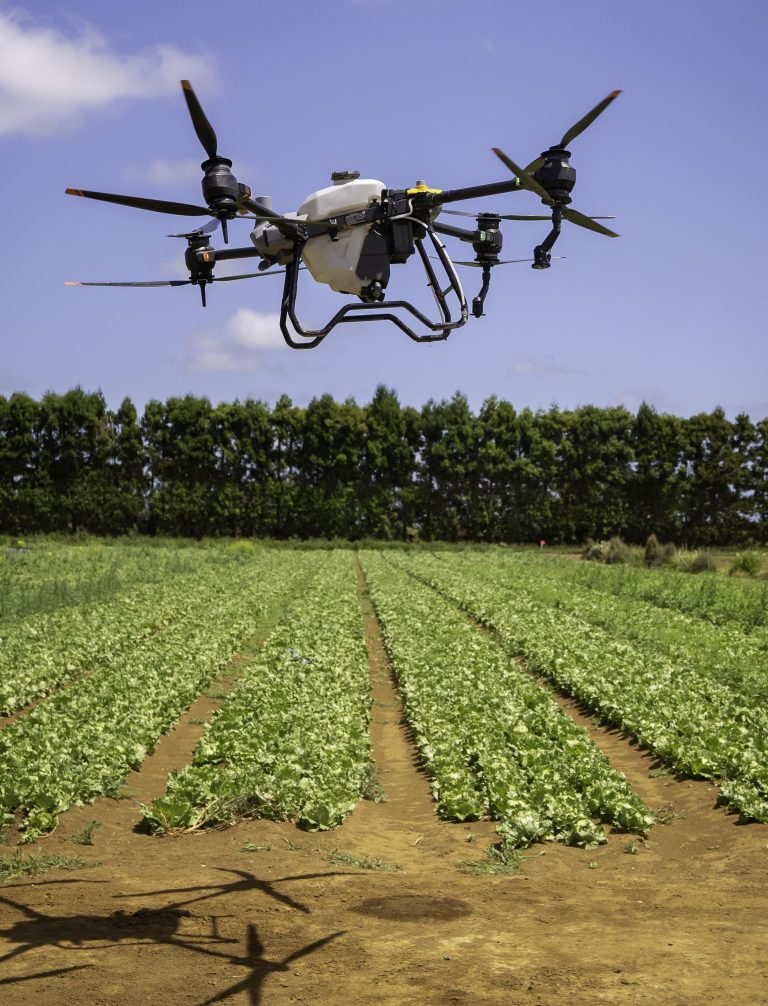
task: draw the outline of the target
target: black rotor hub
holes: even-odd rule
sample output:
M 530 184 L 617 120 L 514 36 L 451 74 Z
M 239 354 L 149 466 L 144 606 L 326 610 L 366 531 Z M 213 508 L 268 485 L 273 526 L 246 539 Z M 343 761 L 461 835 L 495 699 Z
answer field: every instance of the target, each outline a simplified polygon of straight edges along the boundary
M 575 184 L 576 178 L 576 171 L 570 163 L 570 152 L 560 147 L 552 147 L 540 154 L 545 163 L 534 174 L 534 178 L 548 193 L 554 201 L 566 205 L 571 202 L 570 194 Z
M 207 160 L 201 164 L 204 174 L 202 185 L 203 196 L 207 204 L 218 218 L 233 219 L 238 211 L 237 198 L 239 194 L 239 189 L 237 180 L 231 171 L 232 161 L 223 157 L 217 156 Z
M 471 243 L 476 255 L 475 262 L 492 265 L 497 262 L 503 243 L 503 237 L 499 228 L 500 216 L 492 213 L 482 213 L 477 216 L 477 240 Z

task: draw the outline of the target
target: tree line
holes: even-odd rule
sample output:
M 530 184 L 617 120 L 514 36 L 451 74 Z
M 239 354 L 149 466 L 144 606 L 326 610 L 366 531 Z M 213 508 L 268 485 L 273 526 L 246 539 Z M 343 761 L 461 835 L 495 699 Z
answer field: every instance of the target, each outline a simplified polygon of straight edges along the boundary
M 529 410 L 491 396 L 475 414 L 462 393 L 417 409 L 400 403 L 395 392 L 380 385 L 367 406 L 323 394 L 301 408 L 284 395 L 272 406 L 253 399 L 212 405 L 207 398 L 190 395 L 149 402 L 140 416 L 128 397 L 113 412 L 102 395 L 76 388 L 63 394 L 47 393 L 38 401 L 21 392 L 0 399 L 0 529 L 9 534 L 82 531 L 104 535 L 139 533 L 194 537 L 231 536 L 286 538 L 403 539 L 575 543 L 616 534 L 640 543 L 653 531 L 660 539 L 698 547 L 768 541 L 768 419 L 753 423 L 745 414 L 729 420 L 721 408 L 685 418 L 660 413 L 645 403 L 633 414 L 623 407 Z

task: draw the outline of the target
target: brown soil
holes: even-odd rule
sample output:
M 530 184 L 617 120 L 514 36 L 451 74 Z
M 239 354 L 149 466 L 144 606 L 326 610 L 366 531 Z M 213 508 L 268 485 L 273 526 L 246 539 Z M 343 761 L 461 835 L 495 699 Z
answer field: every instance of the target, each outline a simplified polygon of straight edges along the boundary
M 669 1006 L 768 1004 L 768 828 L 741 825 L 714 805 L 715 788 L 652 773 L 655 763 L 616 732 L 596 727 L 566 700 L 560 699 L 651 806 L 667 805 L 672 821 L 627 851 L 630 836 L 610 835 L 608 845 L 588 851 L 549 845 L 529 849 L 520 875 L 466 875 L 457 869 L 463 861 L 480 858 L 495 832 L 491 823 L 449 824 L 436 820 L 429 788 L 405 729 L 375 620 L 367 607 L 364 616 L 374 697 L 372 743 L 386 801 L 363 802 L 343 826 L 330 834 L 307 834 L 286 823 L 248 821 L 228 829 L 154 839 L 133 830 L 141 816 L 136 801 L 103 801 L 68 812 L 52 836 L 24 854 L 79 855 L 93 868 L 21 879 L 0 888 L 0 982 L 3 1006 L 57 1006 L 234 1003 L 506 1004 L 663 1004 Z M 212 700 L 202 698 L 126 785 L 144 803 L 163 792 L 168 770 L 186 764 Z M 91 848 L 67 840 L 95 819 L 100 823 Z M 402 868 L 396 871 L 363 869 L 345 860 L 347 854 Z

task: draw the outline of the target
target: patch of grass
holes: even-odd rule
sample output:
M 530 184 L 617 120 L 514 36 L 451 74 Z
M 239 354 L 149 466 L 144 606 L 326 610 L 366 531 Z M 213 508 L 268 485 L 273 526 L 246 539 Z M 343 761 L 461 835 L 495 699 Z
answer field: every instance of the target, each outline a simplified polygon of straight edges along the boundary
M 379 772 L 374 762 L 370 762 L 366 768 L 366 773 L 362 795 L 364 799 L 376 802 L 382 802 L 386 800 L 386 795 L 381 780 Z
M 513 875 L 521 873 L 523 858 L 521 852 L 516 849 L 505 849 L 499 844 L 491 844 L 485 849 L 486 857 L 481 860 L 463 861 L 456 865 L 459 871 L 465 874 L 477 876 L 490 875 Z M 465 841 L 471 841 L 471 837 Z
M 121 788 L 110 797 L 116 800 L 137 800 L 137 794 L 133 791 L 127 788 Z
M 760 572 L 762 564 L 762 557 L 759 552 L 752 550 L 748 550 L 736 554 L 729 570 L 729 575 L 741 573 L 751 577 L 755 576 Z
M 229 695 L 229 690 L 217 688 L 212 688 L 202 693 L 207 697 L 213 700 L 220 700 L 225 698 Z
M 669 769 L 665 767 L 659 767 L 650 770 L 648 774 L 650 778 L 656 778 L 667 777 L 671 775 L 671 773 Z
M 267 851 L 272 851 L 273 846 L 270 844 L 260 845 L 249 842 L 240 847 L 240 851 L 246 852 Z
M 288 850 L 307 852 L 318 856 L 326 862 L 337 865 L 349 865 L 364 869 L 388 872 L 399 872 L 405 868 L 400 864 L 390 864 L 379 858 L 367 856 L 358 856 L 352 853 L 343 851 L 337 848 L 327 851 L 317 847 L 313 848 L 296 844 L 283 835 L 283 842 Z M 253 851 L 260 847 L 254 846 Z
M 338 865 L 349 865 L 363 869 L 387 872 L 399 872 L 405 868 L 400 864 L 391 864 L 375 857 L 364 856 L 360 857 L 348 852 L 344 852 L 338 849 L 334 849 L 327 853 L 317 850 L 324 861 Z
M 24 857 L 20 849 L 13 856 L 5 857 L 0 857 L 0 883 L 4 883 L 21 876 L 37 876 L 55 868 L 67 870 L 89 869 L 98 863 L 88 863 L 78 857 L 66 857 L 46 855 Z
M 80 845 L 89 846 L 93 846 L 93 837 L 96 830 L 102 826 L 100 822 L 93 820 L 88 824 L 78 833 L 67 837 L 67 840 Z
M 670 824 L 676 820 L 682 819 L 685 815 L 676 810 L 674 804 L 670 802 L 661 805 L 656 808 L 652 809 L 652 814 L 656 823 L 665 824 Z
M 626 843 L 624 849 L 624 853 L 628 855 L 638 855 L 640 847 L 636 841 L 631 840 Z

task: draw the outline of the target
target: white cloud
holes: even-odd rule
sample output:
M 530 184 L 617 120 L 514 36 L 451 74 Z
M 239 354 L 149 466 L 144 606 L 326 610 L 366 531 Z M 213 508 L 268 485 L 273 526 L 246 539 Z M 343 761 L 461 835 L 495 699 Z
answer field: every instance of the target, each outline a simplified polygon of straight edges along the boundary
M 284 348 L 285 344 L 279 326 L 279 313 L 260 313 L 249 308 L 240 308 L 229 321 L 222 333 L 207 329 L 198 331 L 192 338 L 193 356 L 188 368 L 196 372 L 220 372 L 251 371 L 260 369 L 264 361 L 263 351 Z
M 279 313 L 260 313 L 248 308 L 240 308 L 229 323 L 229 330 L 234 345 L 246 349 L 259 349 L 274 348 L 285 344 L 279 328 Z
M 156 45 L 132 54 L 122 54 L 111 49 L 106 39 L 88 24 L 82 24 L 78 32 L 67 36 L 60 30 L 35 23 L 19 9 L 0 10 L 0 136 L 18 134 L 33 136 L 54 135 L 73 130 L 87 112 L 104 108 L 118 100 L 149 99 L 178 90 L 180 78 L 190 78 L 203 85 L 210 85 L 214 74 L 211 60 L 205 56 L 187 54 L 170 45 Z
M 122 173 L 123 177 L 128 181 L 140 183 L 148 183 L 162 187 L 176 187 L 183 184 L 195 183 L 199 186 L 203 177 L 201 162 L 205 156 L 202 151 L 199 159 L 170 160 L 156 159 L 147 165 L 127 167 Z M 253 169 L 249 165 L 240 163 L 234 170 L 239 178 L 253 173 Z M 197 196 L 198 203 L 201 197 Z
M 580 374 L 580 370 L 564 366 L 556 361 L 551 357 L 536 359 L 528 357 L 522 357 L 513 361 L 509 369 L 509 374 L 515 376 L 533 376 L 563 374 Z
M 203 174 L 200 165 L 200 160 L 193 159 L 172 161 L 168 160 L 156 159 L 146 166 L 142 167 L 129 167 L 122 173 L 128 181 L 148 182 L 160 186 L 176 186 L 180 184 L 195 182 L 200 183 Z

